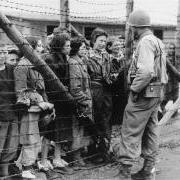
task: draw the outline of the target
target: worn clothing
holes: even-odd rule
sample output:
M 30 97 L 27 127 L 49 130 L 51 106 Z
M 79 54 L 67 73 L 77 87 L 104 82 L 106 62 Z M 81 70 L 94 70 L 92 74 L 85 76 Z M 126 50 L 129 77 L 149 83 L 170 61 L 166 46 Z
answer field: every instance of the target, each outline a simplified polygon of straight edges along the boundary
M 88 65 L 88 72 L 90 76 L 91 80 L 91 87 L 93 99 L 94 117 L 95 122 L 99 130 L 102 137 L 107 137 L 105 138 L 110 139 L 111 130 L 110 121 L 112 113 L 112 97 L 110 89 L 110 86 L 112 82 L 110 79 L 110 77 L 111 65 L 109 55 L 105 52 L 99 52 L 95 50 L 91 50 L 89 54 Z
M 128 103 L 125 109 L 121 132 L 120 140 L 119 138 L 115 140 L 112 146 L 113 146 L 113 150 L 114 152 L 117 156 L 121 163 L 126 164 L 132 164 L 136 158 L 138 158 L 140 154 L 142 154 L 144 158 L 152 161 L 155 162 L 158 152 L 158 124 L 157 113 L 159 102 L 160 104 L 159 98 L 153 98 L 147 99 L 149 98 L 139 97 L 139 98 L 137 102 L 133 102 L 131 97 L 130 95 L 128 102 Z
M 110 56 L 111 60 L 111 75 L 112 83 L 111 87 L 112 95 L 112 107 L 113 105 L 112 112 L 112 124 L 122 124 L 124 110 L 127 103 L 127 101 L 125 89 L 125 82 L 124 84 L 125 78 L 125 72 L 124 72 L 126 67 L 125 66 L 125 58 L 120 54 L 116 57 L 112 55 Z
M 164 46 L 160 40 L 154 36 L 153 35 L 151 31 L 147 31 L 141 35 L 140 40 L 137 46 L 134 57 L 131 66 L 129 70 L 128 76 L 129 84 L 130 82 L 132 77 L 134 77 L 134 79 L 131 85 L 130 89 L 138 93 L 142 91 L 150 82 L 152 79 L 156 79 L 158 81 L 163 84 L 167 84 L 168 78 L 166 70 L 166 56 L 164 48 Z M 160 54 L 161 56 L 161 61 L 160 58 Z
M 93 121 L 92 112 L 92 99 L 90 87 L 90 78 L 87 71 L 87 65 L 85 61 L 79 57 L 77 56 L 72 56 L 69 60 L 69 64 L 70 84 L 70 91 L 72 95 L 75 99 L 78 104 L 77 114 L 76 113 L 75 115 L 73 119 L 73 143 L 72 145 L 73 149 L 77 149 L 88 145 L 90 141 L 90 138 L 86 138 L 84 132 L 83 122 L 79 122 L 79 121 L 78 117 L 75 117 L 77 115 L 81 115 L 82 114 L 86 116 L 92 121 Z
M 19 156 L 16 162 L 15 162 L 17 167 L 22 170 L 23 169 L 22 165 L 26 167 L 29 166 L 33 165 L 37 159 L 37 154 L 40 152 L 41 144 L 36 144 L 32 145 L 23 145 Z
M 90 50 L 89 53 L 88 70 L 88 71 L 90 75 L 91 81 L 93 81 L 103 83 L 103 85 L 109 85 L 113 82 L 110 79 L 110 75 L 111 67 L 110 58 L 107 52 L 99 52 L 96 50 Z
M 45 92 L 45 87 L 43 78 L 41 75 L 36 69 L 30 62 L 28 59 L 24 58 L 22 58 L 19 62 L 14 71 L 16 81 L 15 88 L 17 93 L 17 97 L 21 99 L 24 94 L 25 91 L 27 95 L 26 97 L 29 98 L 30 102 L 30 105 L 36 105 L 40 99 L 40 97 L 38 97 L 38 94 L 42 96 L 43 100 L 43 101 L 47 101 L 47 96 Z M 36 93 L 37 95 L 34 94 Z
M 46 87 L 46 88 L 48 92 L 47 94 L 50 102 L 53 103 L 56 111 L 55 126 L 56 131 L 50 136 L 55 136 L 55 140 L 56 142 L 67 143 L 67 142 L 71 144 L 72 140 L 72 117 L 73 113 L 72 112 L 72 108 L 69 104 L 69 102 L 62 97 L 62 92 L 57 91 L 53 86 L 53 80 L 50 82 L 45 81 Z M 51 54 L 45 54 L 44 59 L 59 79 L 63 84 L 63 85 L 67 87 L 67 91 L 69 91 L 69 64 L 67 60 L 67 58 L 64 54 L 53 52 L 49 53 Z M 50 130 L 54 132 L 54 129 Z
M 43 79 L 40 73 L 36 71 L 35 67 L 30 63 L 28 59 L 24 58 L 22 58 L 19 62 L 14 71 L 15 79 L 16 80 L 15 87 L 17 94 L 17 103 L 24 104 L 22 105 L 27 106 L 26 111 L 22 112 L 21 118 L 20 131 L 20 144 L 22 144 L 21 154 L 18 159 L 17 163 L 18 163 L 25 166 L 34 164 L 38 156 L 38 153 L 40 150 L 41 141 L 40 136 L 39 127 L 38 123 L 41 111 L 41 110 L 38 106 L 38 104 L 42 102 L 47 101 L 47 97 L 45 93 L 45 88 Z M 28 147 L 34 152 L 32 153 L 27 153 L 25 152 Z M 29 160 L 32 159 L 31 161 Z
M 41 110 L 37 107 L 35 106 L 31 106 L 28 111 L 28 112 L 22 114 L 21 118 L 20 135 L 20 144 L 28 145 L 40 143 L 39 127 L 38 124 L 40 114 Z
M 28 59 L 24 58 L 22 58 L 14 70 L 15 80 L 16 80 L 15 84 L 15 88 L 17 93 L 17 102 L 20 103 L 25 104 L 23 105 L 27 106 L 28 111 L 22 113 L 21 122 L 20 133 L 24 134 L 21 138 L 21 144 L 30 144 L 37 143 L 36 141 L 40 139 L 38 123 L 38 118 L 37 121 L 35 122 L 30 122 L 29 115 L 29 111 L 40 114 L 40 110 L 38 107 L 36 108 L 40 102 L 47 101 L 47 97 L 45 93 L 45 88 L 43 79 L 41 75 L 41 74 L 36 71 L 34 66 L 30 63 Z M 33 128 L 33 134 L 29 135 L 28 134 L 30 133 Z M 26 136 L 26 138 L 23 137 Z M 30 103 L 25 103 L 28 102 Z M 30 136 L 29 138 L 27 137 Z
M 46 62 L 50 67 L 53 71 L 63 84 L 65 86 L 69 87 L 69 66 L 66 55 L 59 53 L 51 52 L 51 54 L 49 53 L 46 54 L 42 57 L 44 58 Z
M 175 76 L 174 78 L 174 74 L 171 74 L 173 73 L 168 71 L 168 82 L 166 86 L 165 87 L 165 95 L 163 101 L 164 106 L 169 100 L 173 100 L 173 102 L 175 102 L 179 96 L 179 82 L 176 78 Z M 172 64 L 172 65 L 176 66 L 178 64 L 176 63 L 175 62 L 175 55 L 173 56 L 169 56 L 171 55 L 167 56 L 167 58 Z
M 141 154 L 143 154 L 144 158 L 151 161 L 155 162 L 156 157 L 158 149 L 158 140 L 157 117 L 157 112 L 160 101 L 160 97 L 152 97 L 148 98 L 144 96 L 143 92 L 147 85 L 148 85 L 153 81 L 157 81 L 163 84 L 167 83 L 166 64 L 166 59 L 160 57 L 160 52 L 162 56 L 165 56 L 162 42 L 153 35 L 151 31 L 147 30 L 142 34 L 138 43 L 137 48 L 135 54 L 135 58 L 132 63 L 131 67 L 129 71 L 129 75 L 132 82 L 130 88 L 132 92 L 130 94 L 129 100 L 124 113 L 123 121 L 119 143 L 120 144 L 115 146 L 117 155 L 122 164 L 127 164 L 132 165 L 132 162 Z
M 20 155 L 17 160 L 16 163 L 17 166 L 21 168 L 22 164 L 24 166 L 29 166 L 35 163 L 36 159 L 37 161 L 38 154 L 41 150 L 41 141 L 40 137 L 38 124 L 40 113 L 38 109 L 36 113 L 34 108 L 29 108 L 34 112 L 28 112 L 23 114 L 21 118 L 20 137 L 20 144 L 22 144 L 22 147 Z M 28 127 L 27 125 L 28 123 Z
M 5 121 L 5 122 L 9 121 L 13 121 L 15 116 L 15 109 L 14 109 L 16 101 L 16 97 L 14 89 L 14 80 L 13 71 L 13 67 L 9 65 L 6 65 L 5 69 L 0 71 L 0 121 Z
M 83 113 L 89 117 L 91 120 L 92 118 L 92 99 L 90 87 L 90 79 L 89 75 L 87 71 L 87 63 L 79 57 L 78 56 L 74 56 L 69 59 L 70 73 L 69 71 L 70 77 L 70 92 L 77 102 L 78 104 L 83 106 L 84 107 L 85 107 L 84 111 L 81 113 Z
M 0 163 L 7 162 L 12 160 L 16 157 L 16 153 L 18 148 L 19 140 L 18 119 L 16 113 L 15 107 L 16 97 L 15 95 L 14 84 L 13 67 L 9 65 L 6 65 L 4 70 L 0 70 Z
M 19 143 L 19 135 L 18 122 L 17 117 L 14 117 L 14 120 L 9 122 L 9 121 L 6 122 L 0 121 L 0 163 L 7 162 L 8 162 L 16 158 L 17 154 L 17 151 Z

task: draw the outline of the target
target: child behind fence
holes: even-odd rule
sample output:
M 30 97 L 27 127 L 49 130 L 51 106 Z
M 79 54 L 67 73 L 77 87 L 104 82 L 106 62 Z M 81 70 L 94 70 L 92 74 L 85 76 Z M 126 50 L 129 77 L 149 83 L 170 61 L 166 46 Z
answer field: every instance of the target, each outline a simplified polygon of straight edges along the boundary
M 18 134 L 18 122 L 17 117 L 15 111 L 15 106 L 14 106 L 16 99 L 14 88 L 14 87 L 13 66 L 9 65 L 5 65 L 5 62 L 7 51 L 5 47 L 0 47 L 0 99 L 0 177 L 8 176 L 9 174 L 8 170 L 9 168 L 9 163 L 16 158 L 16 151 L 17 153 L 19 139 Z
M 42 112 L 53 108 L 52 104 L 47 103 L 47 97 L 45 91 L 44 81 L 40 73 L 37 71 L 35 66 L 31 64 L 29 60 L 23 57 L 19 62 L 14 71 L 15 79 L 16 80 L 15 85 L 17 96 L 17 104 L 25 109 L 21 112 L 20 137 L 20 143 L 22 147 L 20 155 L 16 163 L 18 167 L 22 168 L 22 177 L 26 178 L 35 179 L 36 177 L 33 167 L 38 156 L 38 154 L 41 150 L 41 140 L 40 136 L 39 127 L 40 116 Z M 36 53 L 40 52 L 43 50 L 41 42 L 37 38 L 33 37 L 27 37 L 28 41 Z M 49 164 L 50 167 L 50 163 L 45 163 Z

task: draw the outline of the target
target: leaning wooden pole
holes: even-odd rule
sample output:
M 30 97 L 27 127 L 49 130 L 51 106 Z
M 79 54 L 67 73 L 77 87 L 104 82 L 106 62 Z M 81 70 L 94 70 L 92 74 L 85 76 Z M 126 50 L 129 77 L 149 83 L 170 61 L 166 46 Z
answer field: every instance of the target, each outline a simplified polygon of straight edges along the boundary
M 40 58 L 27 41 L 17 29 L 14 24 L 12 24 L 9 20 L 4 14 L 0 12 L 0 28 L 2 28 L 7 35 L 15 44 L 22 52 L 27 59 L 31 62 L 42 75 L 46 81 L 51 81 L 53 90 L 59 91 L 62 95 L 63 100 L 72 101 L 73 101 L 73 98 L 62 83 L 60 81 L 51 69 L 45 62 L 42 58 Z
M 176 52 L 175 59 L 176 57 L 177 67 L 179 71 L 180 69 L 180 0 L 177 2 L 179 3 L 178 6 L 177 24 L 176 42 L 176 50 L 175 54 Z M 180 96 L 173 105 L 170 110 L 168 110 L 160 121 L 159 124 L 160 125 L 166 124 L 171 118 L 174 113 L 180 108 Z
M 124 92 L 129 92 L 127 91 L 128 89 L 127 80 L 128 68 L 130 63 L 132 59 L 133 51 L 133 40 L 132 33 L 129 27 L 128 22 L 129 16 L 132 11 L 133 11 L 134 5 L 134 0 L 127 0 L 126 9 L 126 17 L 125 34 L 125 63 L 124 80 L 124 84 L 126 91 Z M 125 95 L 128 96 L 128 94 Z
M 128 61 L 132 58 L 133 50 L 133 40 L 132 33 L 129 27 L 128 22 L 129 16 L 130 14 L 133 10 L 134 4 L 134 0 L 127 0 L 126 11 L 126 20 L 125 35 L 125 52 L 126 60 Z

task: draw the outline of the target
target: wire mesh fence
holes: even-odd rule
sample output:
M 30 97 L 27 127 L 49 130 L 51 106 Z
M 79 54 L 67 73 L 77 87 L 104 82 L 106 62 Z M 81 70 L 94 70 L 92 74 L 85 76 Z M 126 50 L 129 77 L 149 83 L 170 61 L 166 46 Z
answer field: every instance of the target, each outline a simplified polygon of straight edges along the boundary
M 120 105 L 123 98 L 127 104 L 127 98 L 122 85 L 124 80 L 122 73 L 124 68 L 128 68 L 123 64 L 124 59 L 123 55 L 119 58 L 121 62 L 118 71 L 114 72 L 111 68 L 108 75 L 107 81 L 103 82 L 98 80 L 98 85 L 94 86 L 91 78 L 88 69 L 89 63 L 88 59 L 72 63 L 69 58 L 65 57 L 66 62 L 53 62 L 53 64 L 46 61 L 50 54 L 51 57 L 57 56 L 57 52 L 51 52 L 48 48 L 48 44 L 43 44 L 45 49 L 41 57 L 48 64 L 40 65 L 34 65 L 30 63 L 28 59 L 17 53 L 17 61 L 13 66 L 9 65 L 5 62 L 2 63 L 2 70 L 0 69 L 0 140 L 0 157 L 1 161 L 0 166 L 6 165 L 13 168 L 17 166 L 21 169 L 12 174 L 2 176 L 4 179 L 15 178 L 20 178 L 24 167 L 21 167 L 23 160 L 26 166 L 34 165 L 33 169 L 37 172 L 44 172 L 45 167 L 41 168 L 38 163 L 49 162 L 55 166 L 53 172 L 57 174 L 57 177 L 48 177 L 47 172 L 45 172 L 48 179 L 88 179 L 90 173 L 95 172 L 105 179 L 113 179 L 116 175 L 119 164 L 114 159 L 112 150 L 113 140 L 117 140 L 121 135 L 121 123 L 125 103 L 119 112 L 119 107 L 113 108 Z M 1 0 L 0 7 L 9 8 L 24 12 L 46 15 L 51 16 L 56 15 L 60 16 L 62 12 L 57 9 L 46 6 L 41 6 L 8 0 Z M 74 101 L 62 98 L 64 91 L 56 90 L 52 85 L 57 79 L 45 79 L 37 70 L 43 66 L 48 66 L 62 77 L 58 77 L 66 88 L 66 92 L 70 93 L 73 97 Z M 13 43 L 8 40 L 3 40 L 0 47 L 1 61 L 7 60 L 11 49 L 19 50 L 15 45 L 26 46 L 30 46 L 29 43 Z M 34 34 L 37 40 L 46 39 L 48 31 L 43 28 L 30 26 L 21 20 L 20 22 L 15 21 L 7 25 L 14 25 L 17 27 L 33 30 L 39 32 Z M 89 1 L 77 0 L 77 2 L 89 5 L 108 6 L 126 5 L 125 2 L 110 3 Z M 165 138 L 172 135 L 179 136 L 179 128 L 160 134 L 160 138 Z M 79 160 L 86 162 L 90 166 L 80 167 L 77 171 L 75 167 Z M 166 129 L 174 125 L 174 121 L 169 121 L 166 125 L 162 125 L 161 129 Z M 99 162 L 91 163 L 102 156 L 109 162 L 104 162 L 97 165 Z M 176 86 L 172 91 L 165 94 L 169 96 L 178 92 L 180 86 Z M 112 125 L 112 114 L 120 117 L 116 120 L 117 126 Z M 79 67 L 86 73 L 83 76 L 75 72 Z M 103 99 L 106 104 L 97 110 L 95 106 L 99 105 Z M 112 68 L 112 63 L 108 54 L 109 61 L 106 62 L 106 66 Z M 119 79 L 119 86 L 113 86 L 113 81 Z M 71 173 L 64 168 L 70 166 L 73 170 Z M 61 163 L 61 158 L 67 161 L 65 166 Z M 90 12 L 98 15 L 101 12 L 97 11 Z M 81 157 L 77 157 L 80 150 L 82 151 Z M 32 48 L 32 54 L 38 52 Z M 85 53 L 89 55 L 89 49 L 87 48 Z M 32 159 L 25 153 L 32 154 Z M 2 30 L 0 36 L 6 34 Z M 59 164 L 55 163 L 55 157 L 59 162 Z M 108 120 L 106 122 L 99 118 L 99 117 Z M 108 18 L 109 23 L 114 19 Z M 121 88 L 120 91 L 112 88 Z M 24 37 L 30 35 L 23 33 Z M 60 170 L 55 170 L 58 165 Z M 103 17 L 97 17 L 100 21 Z M 86 17 L 85 20 L 93 19 Z M 110 171 L 109 175 L 104 172 Z M 11 17 L 12 21 L 17 19 Z M 6 47 L 12 46 L 10 50 Z M 107 11 L 117 11 L 117 9 Z M 87 84 L 82 86 L 82 82 Z M 78 12 L 71 13 L 82 14 Z M 72 66 L 74 70 L 71 73 Z M 3 63 L 6 64 L 4 69 Z M 31 160 L 33 163 L 28 164 Z M 95 91 L 103 91 L 97 93 Z M 95 105 L 93 101 L 97 101 Z M 138 163 L 139 159 L 135 161 Z M 35 10 L 36 8 L 41 10 Z

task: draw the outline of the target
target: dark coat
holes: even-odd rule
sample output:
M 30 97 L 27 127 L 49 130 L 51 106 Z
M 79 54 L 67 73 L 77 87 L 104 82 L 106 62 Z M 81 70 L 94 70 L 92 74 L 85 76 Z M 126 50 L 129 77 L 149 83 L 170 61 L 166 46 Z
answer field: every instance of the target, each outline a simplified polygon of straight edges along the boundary
M 89 54 L 88 65 L 88 72 L 90 76 L 91 80 L 91 87 L 93 99 L 93 110 L 94 114 L 93 114 L 96 125 L 100 132 L 101 136 L 110 139 L 111 129 L 110 125 L 110 121 L 112 113 L 112 100 L 111 93 L 110 89 L 112 82 L 110 79 L 110 75 L 111 67 L 109 55 L 108 56 L 107 52 L 100 53 L 95 50 L 91 50 Z
M 16 97 L 14 87 L 14 79 L 13 70 L 13 66 L 9 65 L 6 65 L 5 70 L 1 71 L 0 72 L 0 121 L 10 121 L 14 120 L 15 112 L 14 106 L 16 102 Z
M 62 96 L 62 92 L 57 91 L 53 86 L 53 80 L 48 82 L 46 81 L 45 80 L 45 84 L 47 91 L 48 98 L 51 103 L 53 103 L 56 111 L 55 127 L 54 128 L 56 131 L 55 136 L 56 141 L 61 142 L 71 142 L 72 140 L 72 108 L 69 102 L 63 99 Z M 69 91 L 69 65 L 67 59 L 67 58 L 64 54 L 52 52 L 43 56 L 43 58 L 45 61 L 50 67 L 59 79 L 63 84 L 63 85 L 67 87 L 67 91 Z
M 85 112 L 82 113 L 86 114 L 91 120 L 92 118 L 92 99 L 90 87 L 90 79 L 89 75 L 87 71 L 87 66 L 85 62 L 80 58 L 77 56 L 72 56 L 69 61 L 70 67 L 70 91 L 72 95 L 77 101 L 80 104 L 78 105 L 86 106 L 86 108 Z

